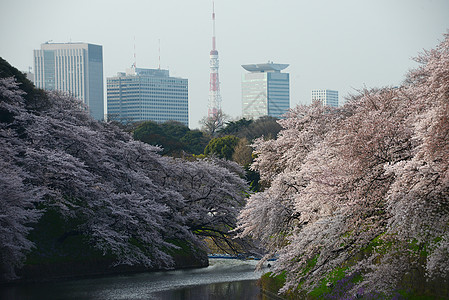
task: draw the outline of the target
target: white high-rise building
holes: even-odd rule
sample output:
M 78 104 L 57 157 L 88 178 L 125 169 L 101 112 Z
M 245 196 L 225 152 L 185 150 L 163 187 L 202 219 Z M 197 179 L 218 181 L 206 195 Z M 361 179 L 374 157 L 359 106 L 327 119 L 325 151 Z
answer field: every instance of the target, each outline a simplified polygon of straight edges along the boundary
M 320 101 L 324 106 L 339 107 L 338 91 L 325 89 L 315 89 L 311 91 L 311 98 L 312 102 L 316 101 Z
M 241 66 L 248 72 L 243 75 L 242 82 L 242 117 L 250 119 L 256 119 L 263 116 L 270 116 L 279 118 L 287 112 L 290 107 L 289 74 L 280 72 L 288 67 L 288 64 L 276 64 L 272 62 L 267 63 L 244 65 Z
M 160 123 L 172 120 L 180 122 L 188 127 L 188 80 L 183 78 L 169 77 L 169 70 L 159 69 L 153 69 L 137 68 L 133 67 L 125 72 L 118 73 L 116 77 L 107 77 L 107 100 L 108 118 L 123 122 L 135 122 L 151 120 Z
M 47 43 L 41 45 L 41 50 L 34 50 L 34 83 L 36 87 L 48 90 L 56 90 L 69 93 L 70 95 L 83 101 L 89 108 L 91 115 L 96 119 L 101 121 L 104 117 L 104 108 L 103 67 L 102 46 L 85 43 Z

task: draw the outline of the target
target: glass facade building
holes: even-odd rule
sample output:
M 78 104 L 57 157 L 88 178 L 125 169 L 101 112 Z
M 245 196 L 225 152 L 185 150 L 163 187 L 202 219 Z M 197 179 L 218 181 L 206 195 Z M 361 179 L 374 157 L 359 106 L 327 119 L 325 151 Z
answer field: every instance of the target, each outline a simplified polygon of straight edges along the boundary
M 320 101 L 322 105 L 326 106 L 335 107 L 339 107 L 338 91 L 333 90 L 321 89 L 316 89 L 311 91 L 311 100 L 312 102 L 316 101 Z
M 56 90 L 69 93 L 70 95 L 83 101 L 88 107 L 93 118 L 101 121 L 104 117 L 104 98 L 103 65 L 102 46 L 85 43 L 46 43 L 41 45 L 41 50 L 34 50 L 34 83 L 36 87 L 48 90 Z
M 155 69 L 132 68 L 123 73 L 119 73 L 114 77 L 107 78 L 107 102 L 108 118 L 117 120 L 121 122 L 135 122 L 151 120 L 160 123 L 171 120 L 180 122 L 188 126 L 188 79 L 169 77 L 169 70 Z
M 287 112 L 290 107 L 289 80 L 289 74 L 279 72 L 289 66 L 286 64 L 275 64 L 271 62 L 264 64 L 242 65 L 243 68 L 250 72 L 243 75 L 242 82 L 242 117 L 249 119 L 256 119 L 263 116 L 270 116 L 280 118 Z

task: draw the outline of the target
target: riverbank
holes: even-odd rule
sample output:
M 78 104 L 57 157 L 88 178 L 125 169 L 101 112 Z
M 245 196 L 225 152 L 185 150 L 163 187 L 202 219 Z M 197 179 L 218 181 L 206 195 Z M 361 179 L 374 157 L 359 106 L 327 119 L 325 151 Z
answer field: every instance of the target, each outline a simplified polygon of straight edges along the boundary
M 90 238 L 76 230 L 76 224 L 67 221 L 54 211 L 50 210 L 43 215 L 30 234 L 29 239 L 34 242 L 35 246 L 27 256 L 23 266 L 15 271 L 19 278 L 13 279 L 0 277 L 0 284 L 11 282 L 39 282 L 65 279 L 122 274 L 163 270 L 164 266 L 155 265 L 150 267 L 142 265 L 116 265 L 117 257 L 109 253 L 104 253 L 93 246 Z M 208 266 L 208 258 L 205 250 L 194 247 L 186 241 L 178 240 L 169 240 L 177 248 L 169 248 L 164 251 L 173 258 L 174 264 L 170 267 L 174 269 L 199 268 Z
M 103 256 L 101 257 L 92 255 L 79 260 L 71 260 L 71 259 L 33 264 L 26 264 L 23 268 L 19 269 L 17 273 L 19 277 L 14 280 L 0 280 L 0 285 L 5 285 L 21 283 L 33 283 L 57 281 L 72 279 L 77 279 L 106 276 L 115 275 L 127 275 L 136 273 L 165 271 L 166 269 L 155 267 L 148 267 L 140 265 L 121 265 L 115 266 L 112 258 Z M 172 269 L 177 270 L 200 268 L 208 267 L 209 264 L 206 252 L 198 251 L 195 253 L 181 249 L 172 254 L 175 263 Z

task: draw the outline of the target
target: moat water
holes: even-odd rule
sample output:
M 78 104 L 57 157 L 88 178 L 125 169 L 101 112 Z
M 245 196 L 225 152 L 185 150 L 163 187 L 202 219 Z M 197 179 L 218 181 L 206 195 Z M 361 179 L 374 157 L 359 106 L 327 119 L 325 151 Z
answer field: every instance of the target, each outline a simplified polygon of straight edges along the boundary
M 230 299 L 268 299 L 262 293 L 257 283 L 262 274 L 268 270 L 255 271 L 256 261 L 246 261 L 231 259 L 210 259 L 210 266 L 205 268 L 143 273 L 127 275 L 107 276 L 103 277 L 31 284 L 22 284 L 4 287 L 0 287 L 0 300 L 52 300 L 56 299 L 99 300 L 115 300 L 158 299 L 177 300 Z

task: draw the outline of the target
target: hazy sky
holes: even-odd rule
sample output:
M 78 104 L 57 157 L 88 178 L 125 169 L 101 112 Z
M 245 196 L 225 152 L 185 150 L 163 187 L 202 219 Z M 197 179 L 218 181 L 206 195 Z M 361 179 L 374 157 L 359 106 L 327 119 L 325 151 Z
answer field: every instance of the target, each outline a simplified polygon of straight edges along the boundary
M 347 94 L 357 89 L 401 84 L 407 71 L 417 65 L 411 59 L 424 49 L 434 48 L 449 29 L 449 0 L 224 0 L 215 0 L 217 48 L 219 52 L 222 105 L 224 112 L 234 118 L 241 116 L 241 78 L 244 71 L 241 64 L 272 62 L 291 64 L 285 71 L 290 73 L 291 106 L 310 103 L 310 89 L 323 88 L 338 90 L 341 102 Z M 104 71 L 105 79 L 131 66 L 133 62 L 135 40 L 138 68 L 158 68 L 158 39 L 161 46 L 161 67 L 169 69 L 172 76 L 189 78 L 189 119 L 191 128 L 199 128 L 198 121 L 207 114 L 209 79 L 209 53 L 211 49 L 212 23 L 211 18 L 212 0 L 109 0 L 105 1 L 93 0 L 0 0 L 0 56 L 22 71 L 33 65 L 33 49 L 40 49 L 40 44 L 50 40 L 57 42 L 87 42 L 103 46 Z

